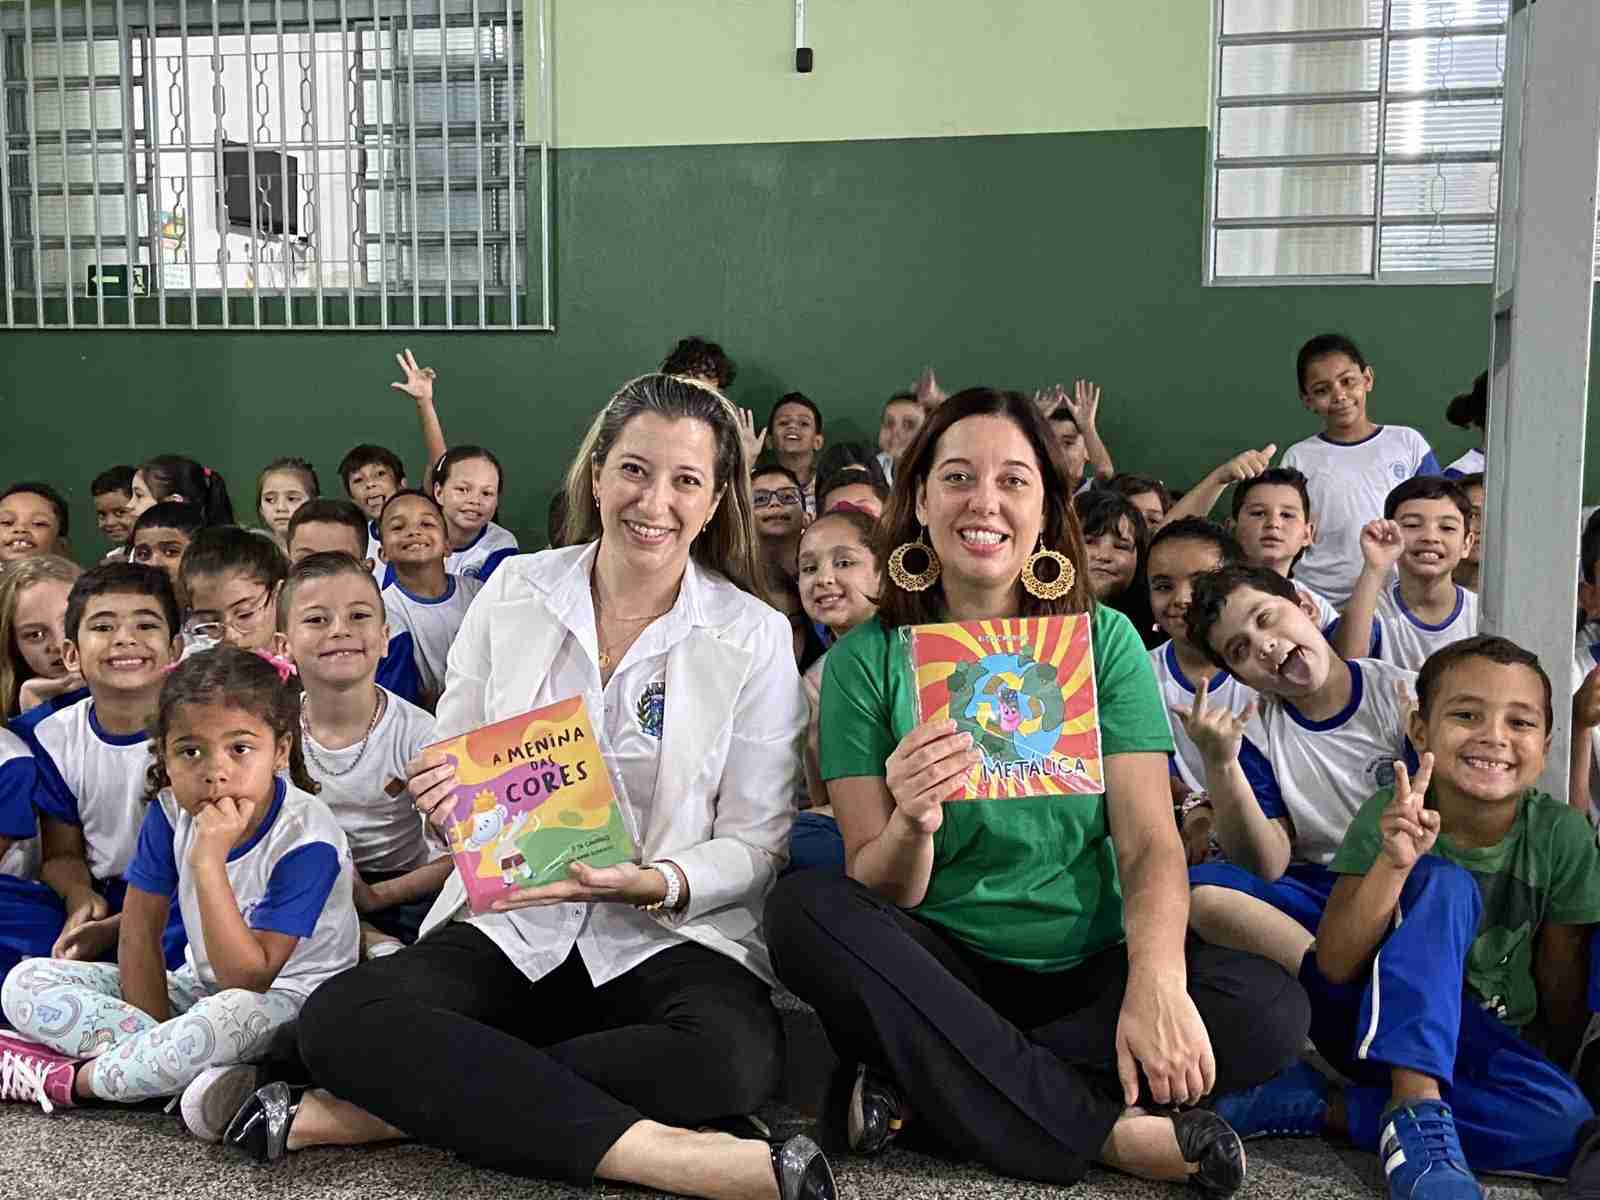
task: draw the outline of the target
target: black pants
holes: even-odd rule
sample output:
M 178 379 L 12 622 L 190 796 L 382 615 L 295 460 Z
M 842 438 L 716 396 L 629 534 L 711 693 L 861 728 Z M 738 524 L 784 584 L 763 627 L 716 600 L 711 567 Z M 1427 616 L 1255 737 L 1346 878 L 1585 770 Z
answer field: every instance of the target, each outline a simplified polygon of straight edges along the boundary
M 1126 949 L 1118 945 L 1064 973 L 1038 973 L 982 958 L 906 914 L 855 881 L 822 871 L 808 871 L 781 880 L 766 903 L 765 925 L 774 965 L 783 983 L 817 1009 L 835 1049 L 846 1063 L 865 1062 L 893 1078 L 921 1125 L 958 1154 L 1006 1174 L 1057 1183 L 1076 1183 L 1096 1158 L 1124 1106 L 1116 1069 L 1115 1036 L 1128 974 Z M 1187 948 L 1188 990 L 1209 1032 L 1217 1068 L 1216 1093 L 1252 1086 L 1275 1074 L 1298 1058 L 1310 1022 L 1309 1005 L 1300 983 L 1267 959 L 1209 945 L 1191 936 Z
M 299 1021 L 300 1050 L 314 1082 L 422 1141 L 451 1150 L 477 1165 L 526 1176 L 552 1176 L 585 1185 L 617 1138 L 642 1118 L 682 1127 L 753 1111 L 777 1089 L 782 1069 L 781 1023 L 764 982 L 723 955 L 689 942 L 663 951 L 608 984 L 594 987 L 576 949 L 558 969 L 532 984 L 482 932 L 455 922 L 401 953 L 369 961 L 324 984 L 307 1001 Z
M 362 915 L 361 920 L 380 932 L 397 939 L 407 946 L 413 945 L 418 939 L 421 927 L 438 895 L 437 890 L 423 897 Z M 363 882 L 370 885 L 395 879 L 409 873 L 404 871 L 375 871 L 362 873 Z

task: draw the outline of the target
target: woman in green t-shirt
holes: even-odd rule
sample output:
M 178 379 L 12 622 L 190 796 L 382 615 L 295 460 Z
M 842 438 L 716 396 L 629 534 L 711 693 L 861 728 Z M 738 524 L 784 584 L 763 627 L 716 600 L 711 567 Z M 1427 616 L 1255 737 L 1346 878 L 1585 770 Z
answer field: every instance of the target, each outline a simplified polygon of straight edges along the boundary
M 1092 600 L 1060 449 L 1032 403 L 1017 393 L 972 388 L 945 402 L 901 461 L 880 532 L 880 559 L 890 564 L 878 616 L 844 637 L 828 655 L 821 697 L 820 764 L 846 847 L 846 875 L 803 871 L 778 884 L 765 909 L 769 948 L 780 980 L 817 1009 L 844 1064 L 823 1116 L 837 1139 L 864 1153 L 878 1149 L 905 1128 L 1010 1175 L 1071 1184 L 1095 1161 L 1226 1196 L 1243 1182 L 1245 1153 L 1236 1134 L 1211 1112 L 1184 1106 L 1268 1078 L 1298 1057 L 1310 1018 L 1304 990 L 1275 963 L 1187 938 L 1186 860 L 1169 804 L 1170 731 L 1147 655 L 1127 618 Z M 953 803 L 979 753 L 950 720 L 918 724 L 911 672 L 897 633 L 907 625 L 1089 612 L 1106 793 Z

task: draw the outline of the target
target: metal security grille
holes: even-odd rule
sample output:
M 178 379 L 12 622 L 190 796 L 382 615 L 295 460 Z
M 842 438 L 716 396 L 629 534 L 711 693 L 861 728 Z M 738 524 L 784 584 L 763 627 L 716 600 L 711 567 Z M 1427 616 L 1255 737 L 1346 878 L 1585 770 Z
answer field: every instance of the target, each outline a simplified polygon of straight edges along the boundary
M 1217 0 L 1207 239 L 1207 278 L 1212 283 L 1353 282 L 1487 282 L 1493 269 L 1500 170 L 1507 0 Z
M 0 6 L 0 237 L 4 253 L 4 325 L 40 328 L 550 329 L 549 71 L 544 0 L 58 0 Z

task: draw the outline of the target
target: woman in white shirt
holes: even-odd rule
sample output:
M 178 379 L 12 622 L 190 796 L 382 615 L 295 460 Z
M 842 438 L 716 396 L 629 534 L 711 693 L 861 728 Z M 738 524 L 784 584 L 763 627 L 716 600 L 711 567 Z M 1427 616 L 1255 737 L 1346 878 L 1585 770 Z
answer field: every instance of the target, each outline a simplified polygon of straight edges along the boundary
M 362 965 L 319 990 L 300 1019 L 301 1052 L 320 1090 L 295 1100 L 282 1083 L 260 1089 L 235 1119 L 228 1139 L 264 1158 L 309 1145 L 412 1136 L 504 1172 L 588 1183 L 597 1177 L 721 1200 L 830 1200 L 833 1177 L 816 1144 L 801 1136 L 779 1146 L 699 1130 L 709 1122 L 751 1112 L 776 1090 L 782 1066 L 781 1029 L 768 995 L 773 978 L 759 923 L 765 897 L 785 859 L 807 712 L 784 618 L 760 599 L 750 491 L 735 411 L 716 391 L 672 377 L 650 374 L 625 385 L 596 419 L 568 475 L 565 547 L 508 560 L 473 602 L 451 651 L 436 726 L 440 740 L 576 695 L 583 695 L 619 800 L 636 833 L 642 861 L 599 870 L 575 864 L 571 880 L 522 890 L 481 916 L 467 914 L 460 877 L 451 877 L 413 949 Z M 446 819 L 455 768 L 434 753 L 407 764 L 412 794 L 429 819 Z

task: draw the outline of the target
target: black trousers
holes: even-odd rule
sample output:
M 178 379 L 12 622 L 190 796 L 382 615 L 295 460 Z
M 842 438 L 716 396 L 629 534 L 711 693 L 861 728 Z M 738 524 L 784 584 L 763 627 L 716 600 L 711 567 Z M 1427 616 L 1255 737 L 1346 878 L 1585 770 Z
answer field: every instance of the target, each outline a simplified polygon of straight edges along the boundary
M 485 935 L 468 924 L 454 923 L 400 953 L 369 961 L 323 984 L 308 1000 L 299 1019 L 300 1051 L 313 1081 L 420 1140 L 453 1151 L 469 1162 L 514 1174 L 590 1183 L 596 1166 L 619 1137 L 642 1118 L 683 1127 L 753 1111 L 778 1088 L 782 1067 L 782 1029 L 766 984 L 731 959 L 691 942 L 662 951 L 617 979 L 595 988 L 576 948 L 560 968 L 531 983 Z
M 956 1153 L 1008 1175 L 1065 1184 L 1077 1182 L 1098 1156 L 1124 1105 L 1116 1068 L 1115 1036 L 1128 974 L 1126 947 L 1111 948 L 1067 972 L 1045 974 L 983 959 L 852 880 L 824 871 L 807 871 L 780 880 L 766 906 L 765 925 L 775 969 L 786 986 L 817 1009 L 836 1051 L 846 1063 L 865 1062 L 893 1078 L 921 1125 Z M 1216 1093 L 1254 1086 L 1294 1062 L 1302 1049 L 1310 1018 L 1307 996 L 1296 980 L 1267 959 L 1209 945 L 1191 936 L 1186 949 L 1189 991 L 1209 1033 L 1217 1066 Z M 1152 1103 L 1141 1072 L 1142 1102 Z

